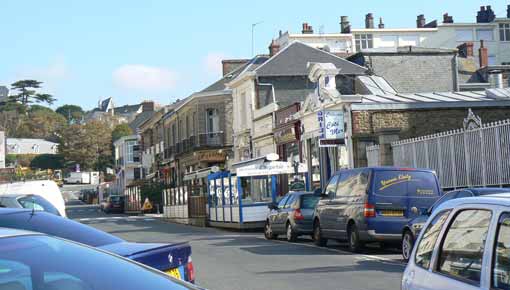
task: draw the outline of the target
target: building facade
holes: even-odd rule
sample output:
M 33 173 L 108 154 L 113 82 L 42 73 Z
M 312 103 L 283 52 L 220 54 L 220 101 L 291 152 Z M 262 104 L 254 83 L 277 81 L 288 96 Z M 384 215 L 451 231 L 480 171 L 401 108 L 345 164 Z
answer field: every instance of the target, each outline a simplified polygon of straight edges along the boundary
M 140 155 L 139 135 L 128 135 L 120 138 L 113 143 L 115 156 L 116 182 L 117 193 L 123 194 L 127 186 L 131 185 L 135 181 L 142 179 L 142 165 Z
M 35 155 L 46 154 L 57 154 L 58 150 L 58 143 L 53 142 L 41 139 L 19 138 L 6 138 L 6 154 L 14 154 L 18 155 L 31 154 Z

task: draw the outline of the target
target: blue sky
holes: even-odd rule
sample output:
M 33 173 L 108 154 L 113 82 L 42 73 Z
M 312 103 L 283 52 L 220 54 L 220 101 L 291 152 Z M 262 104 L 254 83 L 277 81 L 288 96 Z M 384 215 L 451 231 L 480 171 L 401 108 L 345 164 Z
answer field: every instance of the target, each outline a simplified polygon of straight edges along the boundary
M 251 23 L 263 21 L 255 30 L 255 53 L 265 53 L 272 37 L 276 37 L 279 31 L 300 32 L 302 22 L 307 22 L 317 30 L 322 26 L 324 32 L 339 32 L 339 16 L 348 14 L 353 27 L 363 27 L 365 13 L 372 12 L 376 18 L 383 17 L 386 27 L 414 27 L 417 14 L 424 13 L 428 21 L 435 19 L 441 20 L 443 13 L 448 12 L 456 22 L 473 22 L 480 5 L 491 5 L 498 16 L 505 17 L 508 1 L 442 0 L 414 1 L 409 0 L 349 1 L 334 0 L 312 1 L 265 1 L 221 1 L 119 0 L 99 1 L 49 0 L 45 1 L 1 0 L 0 8 L 0 85 L 7 85 L 18 79 L 33 78 L 45 82 L 45 91 L 53 94 L 58 100 L 54 106 L 69 103 L 80 105 L 86 109 L 93 108 L 101 97 L 112 96 L 118 105 L 138 102 L 145 99 L 153 99 L 165 105 L 172 100 L 185 97 L 194 92 L 200 90 L 221 76 L 221 58 L 250 58 L 251 50 Z

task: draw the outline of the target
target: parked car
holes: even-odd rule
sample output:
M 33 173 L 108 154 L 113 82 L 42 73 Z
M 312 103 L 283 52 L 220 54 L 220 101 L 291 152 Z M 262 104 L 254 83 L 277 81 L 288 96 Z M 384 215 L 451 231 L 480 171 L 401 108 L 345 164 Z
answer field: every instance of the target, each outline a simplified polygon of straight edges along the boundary
M 499 194 L 489 196 L 455 199 L 444 203 L 435 209 L 418 238 L 402 278 L 402 290 L 427 289 L 447 290 L 496 289 L 510 289 L 510 194 Z
M 0 207 L 15 208 L 22 208 L 35 210 L 39 211 L 43 211 L 60 216 L 58 209 L 45 199 L 41 196 L 30 194 L 7 194 L 5 195 L 0 195 Z
M 138 263 L 85 245 L 38 233 L 0 228 L 0 290 L 6 289 L 13 290 L 47 289 L 56 290 L 115 290 L 119 289 L 128 290 L 137 290 L 148 289 L 152 290 L 165 289 L 199 289 L 198 287 L 171 277 L 161 272 Z
M 0 208 L 0 227 L 40 232 L 46 234 L 70 240 L 91 246 L 114 253 L 152 267 L 165 272 L 169 275 L 190 282 L 194 282 L 195 278 L 195 273 L 191 257 L 191 247 L 187 242 L 181 243 L 167 244 L 157 243 L 131 243 L 112 235 L 83 224 L 51 214 L 44 212 L 22 209 Z
M 125 196 L 117 195 L 112 195 L 107 197 L 104 201 L 100 203 L 100 208 L 106 213 L 115 212 L 119 213 L 123 213 L 124 211 L 125 200 Z
M 267 239 L 275 239 L 280 234 L 285 234 L 287 240 L 291 242 L 296 240 L 299 235 L 311 235 L 313 231 L 313 215 L 315 207 L 320 197 L 308 192 L 289 192 L 277 203 L 273 203 L 269 205 L 270 211 L 267 217 L 265 227 L 264 234 Z
M 54 181 L 50 180 L 40 180 L 36 181 L 31 181 L 0 184 L 0 196 L 7 194 L 32 194 L 36 195 L 41 196 L 52 204 L 56 208 L 57 208 L 61 217 L 66 217 L 66 209 L 65 202 L 59 187 Z
M 447 192 L 428 209 L 419 216 L 413 219 L 406 225 L 402 231 L 402 247 L 401 245 L 403 259 L 407 261 L 408 260 L 414 245 L 415 239 L 419 234 L 424 224 L 435 209 L 445 202 L 454 199 L 460 198 L 481 196 L 485 195 L 503 193 L 510 193 L 510 188 L 467 188 L 463 189 L 460 189 Z
M 320 200 L 317 205 L 314 216 L 313 233 L 314 242 L 320 246 L 325 246 L 328 239 L 347 240 L 351 251 L 358 252 L 366 242 L 396 243 L 400 242 L 402 229 L 409 221 L 419 215 L 419 211 L 428 209 L 442 194 L 436 174 L 432 170 L 407 168 L 385 167 L 370 167 L 338 171 L 333 175 L 325 189 Z

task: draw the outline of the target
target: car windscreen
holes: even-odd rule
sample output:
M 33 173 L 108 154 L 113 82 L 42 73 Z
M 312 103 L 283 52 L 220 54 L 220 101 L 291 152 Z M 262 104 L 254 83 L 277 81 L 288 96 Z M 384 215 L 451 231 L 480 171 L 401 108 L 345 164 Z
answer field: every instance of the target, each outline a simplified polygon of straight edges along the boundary
M 311 195 L 306 194 L 301 196 L 301 206 L 299 206 L 303 209 L 314 209 L 318 202 L 320 198 L 319 196 Z
M 392 196 L 413 196 L 436 197 L 440 195 L 440 190 L 435 176 L 432 172 L 418 171 L 385 170 L 383 171 L 375 171 L 373 179 L 374 192 L 379 195 Z
M 99 246 L 121 242 L 124 241 L 112 235 L 89 226 L 68 219 L 44 212 L 37 212 L 33 213 L 30 211 L 21 211 L 19 212 L 0 215 L 0 227 L 4 227 L 39 232 L 53 236 L 60 237 L 92 246 Z
M 31 196 L 24 196 L 17 199 L 18 203 L 24 208 L 44 211 L 60 216 L 59 212 L 52 204 L 42 197 L 37 195 L 33 195 Z
M 108 290 L 115 289 L 130 290 L 149 289 L 153 290 L 191 289 L 182 282 L 176 280 L 167 275 L 104 252 L 63 240 L 46 236 L 32 236 L 0 238 L 0 289 L 41 289 L 64 290 L 76 289 L 87 290 Z

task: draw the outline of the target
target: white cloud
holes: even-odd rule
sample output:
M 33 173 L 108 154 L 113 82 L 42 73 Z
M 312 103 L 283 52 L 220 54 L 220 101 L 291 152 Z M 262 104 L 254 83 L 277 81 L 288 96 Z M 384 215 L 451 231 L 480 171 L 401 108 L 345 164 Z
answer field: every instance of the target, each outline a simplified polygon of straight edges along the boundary
M 125 89 L 132 89 L 147 92 L 158 92 L 167 91 L 174 88 L 177 82 L 177 73 L 166 68 L 149 66 L 138 64 L 128 64 L 118 67 L 113 73 L 113 80 L 116 86 Z
M 211 74 L 210 75 L 221 76 L 222 72 L 222 65 L 221 61 L 227 58 L 225 54 L 216 52 L 209 52 L 204 59 L 204 68 L 206 72 L 206 73 Z

